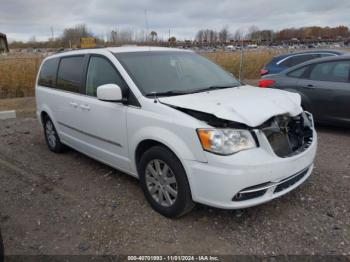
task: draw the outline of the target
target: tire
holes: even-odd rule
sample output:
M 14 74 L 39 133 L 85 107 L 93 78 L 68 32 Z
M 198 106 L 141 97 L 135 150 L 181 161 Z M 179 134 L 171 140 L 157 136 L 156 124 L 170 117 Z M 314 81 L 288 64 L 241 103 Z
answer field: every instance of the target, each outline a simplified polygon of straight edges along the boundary
M 45 116 L 43 120 L 43 126 L 44 130 L 45 138 L 46 143 L 50 151 L 57 153 L 61 153 L 65 151 L 66 151 L 67 147 L 61 142 L 56 129 L 50 117 L 46 116 Z
M 154 210 L 158 212 L 164 216 L 172 218 L 179 217 L 191 211 L 195 205 L 192 199 L 190 188 L 186 173 L 180 161 L 173 152 L 163 146 L 154 146 L 145 152 L 142 156 L 138 166 L 140 181 L 142 189 L 147 200 Z

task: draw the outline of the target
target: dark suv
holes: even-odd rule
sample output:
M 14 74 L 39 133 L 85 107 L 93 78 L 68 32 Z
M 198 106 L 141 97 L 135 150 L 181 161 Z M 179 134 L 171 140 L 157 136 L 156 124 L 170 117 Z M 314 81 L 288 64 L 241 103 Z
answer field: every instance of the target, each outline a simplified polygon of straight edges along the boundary
M 275 74 L 281 72 L 286 69 L 310 60 L 320 58 L 332 56 L 337 56 L 342 55 L 347 53 L 346 51 L 336 50 L 315 50 L 311 51 L 306 51 L 286 54 L 274 57 L 260 72 L 261 76 L 271 74 Z

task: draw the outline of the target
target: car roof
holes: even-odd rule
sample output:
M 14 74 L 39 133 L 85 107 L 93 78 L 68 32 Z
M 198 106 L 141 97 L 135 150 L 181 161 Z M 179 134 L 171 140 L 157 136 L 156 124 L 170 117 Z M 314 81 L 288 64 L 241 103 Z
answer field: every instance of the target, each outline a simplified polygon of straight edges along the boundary
M 143 52 L 162 51 L 170 51 L 189 52 L 193 52 L 189 50 L 180 49 L 176 48 L 164 47 L 144 46 L 123 46 L 121 47 L 111 47 L 105 48 L 108 50 L 113 53 L 132 52 Z
M 192 52 L 194 51 L 174 48 L 165 47 L 143 46 L 134 46 L 130 45 L 132 46 L 111 47 L 94 48 L 82 49 L 64 51 L 56 53 L 46 58 L 60 57 L 62 56 L 77 55 L 99 53 L 107 52 L 116 53 L 137 52 L 146 52 L 163 51 L 168 52 L 166 51 L 179 52 Z
M 274 57 L 274 59 L 281 59 L 286 58 L 290 56 L 300 55 L 304 54 L 321 53 L 329 53 L 341 55 L 350 53 L 344 50 L 330 50 L 324 49 L 318 50 L 320 49 L 315 49 L 313 50 L 308 50 L 296 52 L 294 52 L 286 54 L 279 55 Z
M 324 62 L 328 62 L 346 60 L 350 60 L 350 53 L 340 56 L 335 56 L 320 58 L 310 60 L 300 64 L 294 66 L 289 68 L 288 69 L 281 72 L 281 74 L 286 74 L 290 72 L 298 69 L 305 66 L 317 63 Z

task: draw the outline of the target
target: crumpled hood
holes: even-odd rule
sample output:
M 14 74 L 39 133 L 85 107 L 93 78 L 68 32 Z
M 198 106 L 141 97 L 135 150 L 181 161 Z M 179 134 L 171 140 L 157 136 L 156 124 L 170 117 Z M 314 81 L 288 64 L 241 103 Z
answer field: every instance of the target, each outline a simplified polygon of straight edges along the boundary
M 301 98 L 299 94 L 273 89 L 266 88 L 266 89 L 246 85 L 241 87 L 233 88 L 223 89 L 185 95 L 166 97 L 160 97 L 159 101 L 165 104 L 182 108 L 190 109 L 215 115 L 217 118 L 228 120 L 245 124 L 251 127 L 255 127 L 260 125 L 272 117 L 278 115 L 286 114 L 292 116 L 296 116 L 302 112 L 301 103 Z

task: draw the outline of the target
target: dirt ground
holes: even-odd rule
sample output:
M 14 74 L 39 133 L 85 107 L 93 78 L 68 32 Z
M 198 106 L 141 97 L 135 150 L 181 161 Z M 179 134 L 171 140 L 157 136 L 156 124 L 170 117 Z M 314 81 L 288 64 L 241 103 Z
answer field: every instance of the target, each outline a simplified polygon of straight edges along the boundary
M 26 97 L 22 98 L 18 98 L 4 99 L 0 99 L 0 111 L 12 110 L 16 110 L 17 117 L 18 116 L 24 117 L 27 116 L 34 116 L 35 114 L 35 97 Z
M 34 117 L 27 116 L 0 122 L 0 224 L 7 254 L 178 254 L 239 254 L 270 255 L 289 254 L 350 255 L 350 129 L 318 127 L 319 145 L 315 170 L 309 179 L 300 187 L 283 197 L 261 206 L 235 211 L 225 211 L 199 205 L 189 214 L 179 219 L 173 220 L 165 218 L 153 211 L 145 200 L 137 180 L 87 157 L 73 150 L 60 154 L 51 153 L 46 147 L 41 127 Z

